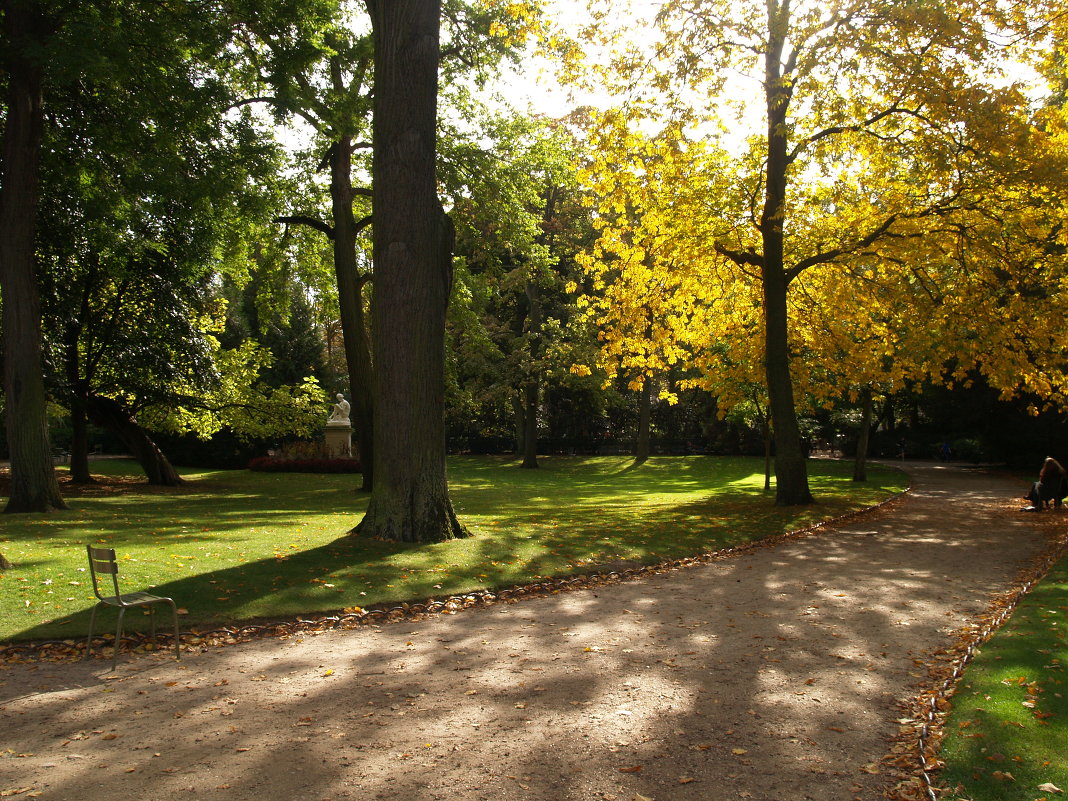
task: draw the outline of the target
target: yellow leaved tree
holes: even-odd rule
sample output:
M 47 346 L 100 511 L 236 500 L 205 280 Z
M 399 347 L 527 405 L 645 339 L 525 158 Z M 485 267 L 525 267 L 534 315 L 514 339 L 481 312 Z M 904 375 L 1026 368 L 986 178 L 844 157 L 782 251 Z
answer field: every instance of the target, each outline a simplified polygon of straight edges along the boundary
M 705 383 L 761 367 L 775 429 L 776 502 L 797 505 L 811 500 L 796 411 L 800 392 L 823 403 L 924 376 L 960 378 L 979 365 L 997 385 L 1046 389 L 1043 377 L 1026 378 L 1011 354 L 991 354 L 991 347 L 1009 348 L 1021 325 L 1011 320 L 1022 302 L 1003 286 L 990 287 L 992 264 L 978 265 L 978 244 L 1004 248 L 1012 281 L 1026 281 L 1025 251 L 1043 255 L 1047 290 L 1057 268 L 1048 221 L 1036 225 L 1031 245 L 1016 243 L 1005 226 L 1024 226 L 1041 211 L 1027 195 L 1051 190 L 1021 168 L 1036 163 L 1036 136 L 1053 148 L 1050 135 L 1034 126 L 1028 99 L 1005 74 L 1013 38 L 1036 36 L 1043 20 L 1028 12 L 978 0 L 955 2 L 792 2 L 788 0 L 668 0 L 656 15 L 657 42 L 616 50 L 597 73 L 625 98 L 617 113 L 604 115 L 591 183 L 602 196 L 602 239 L 590 258 L 611 307 L 621 263 L 636 277 L 641 263 L 660 280 L 642 279 L 626 291 L 642 295 L 690 293 L 661 302 L 677 322 L 659 326 L 686 343 Z M 593 2 L 589 35 L 612 47 L 611 3 Z M 649 154 L 637 130 L 652 138 L 663 175 L 637 167 Z M 623 330 L 607 310 L 601 317 L 624 341 L 641 340 L 638 329 Z M 606 334 L 606 344 L 621 354 L 625 349 Z M 977 330 L 986 321 L 998 330 Z

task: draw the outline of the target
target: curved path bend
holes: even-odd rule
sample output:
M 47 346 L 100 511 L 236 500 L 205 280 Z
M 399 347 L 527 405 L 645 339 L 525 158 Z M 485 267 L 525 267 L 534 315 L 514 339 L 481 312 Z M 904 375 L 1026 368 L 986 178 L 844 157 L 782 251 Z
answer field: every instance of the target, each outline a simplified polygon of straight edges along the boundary
M 123 659 L 111 675 L 108 662 L 6 666 L 0 670 L 0 790 L 48 801 L 159 801 L 179 799 L 342 801 L 643 801 L 880 799 L 892 780 L 879 766 L 903 703 L 915 695 L 925 655 L 952 643 L 953 634 L 1011 585 L 1019 569 L 1042 550 L 1046 541 L 1034 518 L 1018 512 L 1023 487 L 1003 478 L 942 465 L 909 465 L 914 490 L 889 508 L 813 535 L 724 560 L 634 581 L 374 628 L 255 642 L 183 655 L 180 664 L 159 654 Z

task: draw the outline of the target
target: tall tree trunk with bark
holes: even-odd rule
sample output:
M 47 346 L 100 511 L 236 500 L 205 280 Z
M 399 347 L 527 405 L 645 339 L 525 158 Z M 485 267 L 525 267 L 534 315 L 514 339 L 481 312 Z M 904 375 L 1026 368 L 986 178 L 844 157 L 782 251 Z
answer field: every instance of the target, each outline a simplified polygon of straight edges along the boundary
M 0 295 L 3 299 L 2 328 L 7 431 L 11 463 L 11 492 L 5 512 L 43 512 L 65 508 L 53 467 L 47 424 L 46 397 L 43 376 L 39 296 L 34 267 L 34 242 L 39 185 L 38 168 L 43 126 L 42 64 L 37 63 L 33 51 L 45 34 L 39 6 L 31 0 L 4 0 L 4 67 L 7 74 L 6 120 L 3 135 L 3 184 L 0 190 Z
M 125 408 L 113 399 L 91 394 L 88 398 L 88 413 L 93 422 L 118 436 L 141 466 L 150 484 L 164 486 L 177 486 L 184 483 L 166 457 L 143 428 L 141 428 Z
M 356 431 L 362 468 L 362 491 L 371 491 L 373 487 L 374 465 L 373 370 L 362 296 L 363 282 L 359 275 L 356 253 L 356 241 L 361 229 L 352 212 L 354 195 L 351 177 L 353 146 L 352 137 L 342 137 L 333 147 L 331 155 L 331 184 L 334 264 L 338 289 L 339 306 L 352 403 L 350 412 Z
M 533 378 L 527 381 L 522 388 L 522 446 L 523 460 L 520 467 L 526 469 L 538 469 L 537 454 L 539 395 L 539 385 L 537 379 Z
M 787 290 L 790 278 L 784 266 L 784 218 L 786 206 L 787 171 L 789 167 L 787 114 L 793 86 L 783 78 L 782 59 L 789 19 L 789 2 L 781 6 L 769 6 L 769 42 L 765 55 L 768 126 L 768 151 L 765 182 L 765 201 L 760 222 L 763 250 L 762 278 L 765 319 L 765 364 L 770 416 L 774 420 L 776 499 L 777 505 L 798 505 L 812 503 L 806 461 L 802 448 L 791 377 L 788 332 Z
M 447 487 L 444 427 L 444 372 L 445 314 L 452 281 L 452 254 L 455 232 L 436 194 L 436 114 L 441 0 L 365 0 L 372 23 L 375 50 L 373 164 L 374 341 L 375 373 L 375 479 L 368 510 L 353 533 L 409 542 L 439 541 L 468 534 L 456 518 Z

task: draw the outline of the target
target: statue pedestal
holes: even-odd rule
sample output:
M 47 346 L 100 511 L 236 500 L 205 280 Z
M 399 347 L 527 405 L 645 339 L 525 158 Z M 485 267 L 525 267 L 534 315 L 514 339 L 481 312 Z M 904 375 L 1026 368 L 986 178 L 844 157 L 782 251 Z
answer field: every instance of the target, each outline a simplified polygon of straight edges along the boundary
M 335 422 L 328 422 L 324 430 L 325 434 L 325 444 L 327 452 L 331 458 L 348 458 L 352 456 L 351 439 L 353 429 L 350 423 L 339 421 Z

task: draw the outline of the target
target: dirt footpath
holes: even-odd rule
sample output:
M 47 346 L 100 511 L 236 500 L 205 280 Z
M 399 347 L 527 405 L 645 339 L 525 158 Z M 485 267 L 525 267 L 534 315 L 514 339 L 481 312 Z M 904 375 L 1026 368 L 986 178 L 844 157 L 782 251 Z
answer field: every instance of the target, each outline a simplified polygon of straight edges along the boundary
M 950 466 L 914 465 L 911 496 L 858 521 L 737 557 L 634 581 L 374 628 L 271 640 L 184 654 L 180 663 L 163 655 L 124 657 L 113 674 L 108 660 L 77 664 L 12 666 L 0 670 L 0 794 L 54 801 L 160 801 L 164 799 L 454 801 L 675 801 L 879 799 L 892 780 L 879 764 L 897 727 L 898 704 L 915 695 L 925 654 L 948 645 L 965 621 L 983 610 L 1045 542 L 1033 516 L 1018 513 L 1023 486 Z

